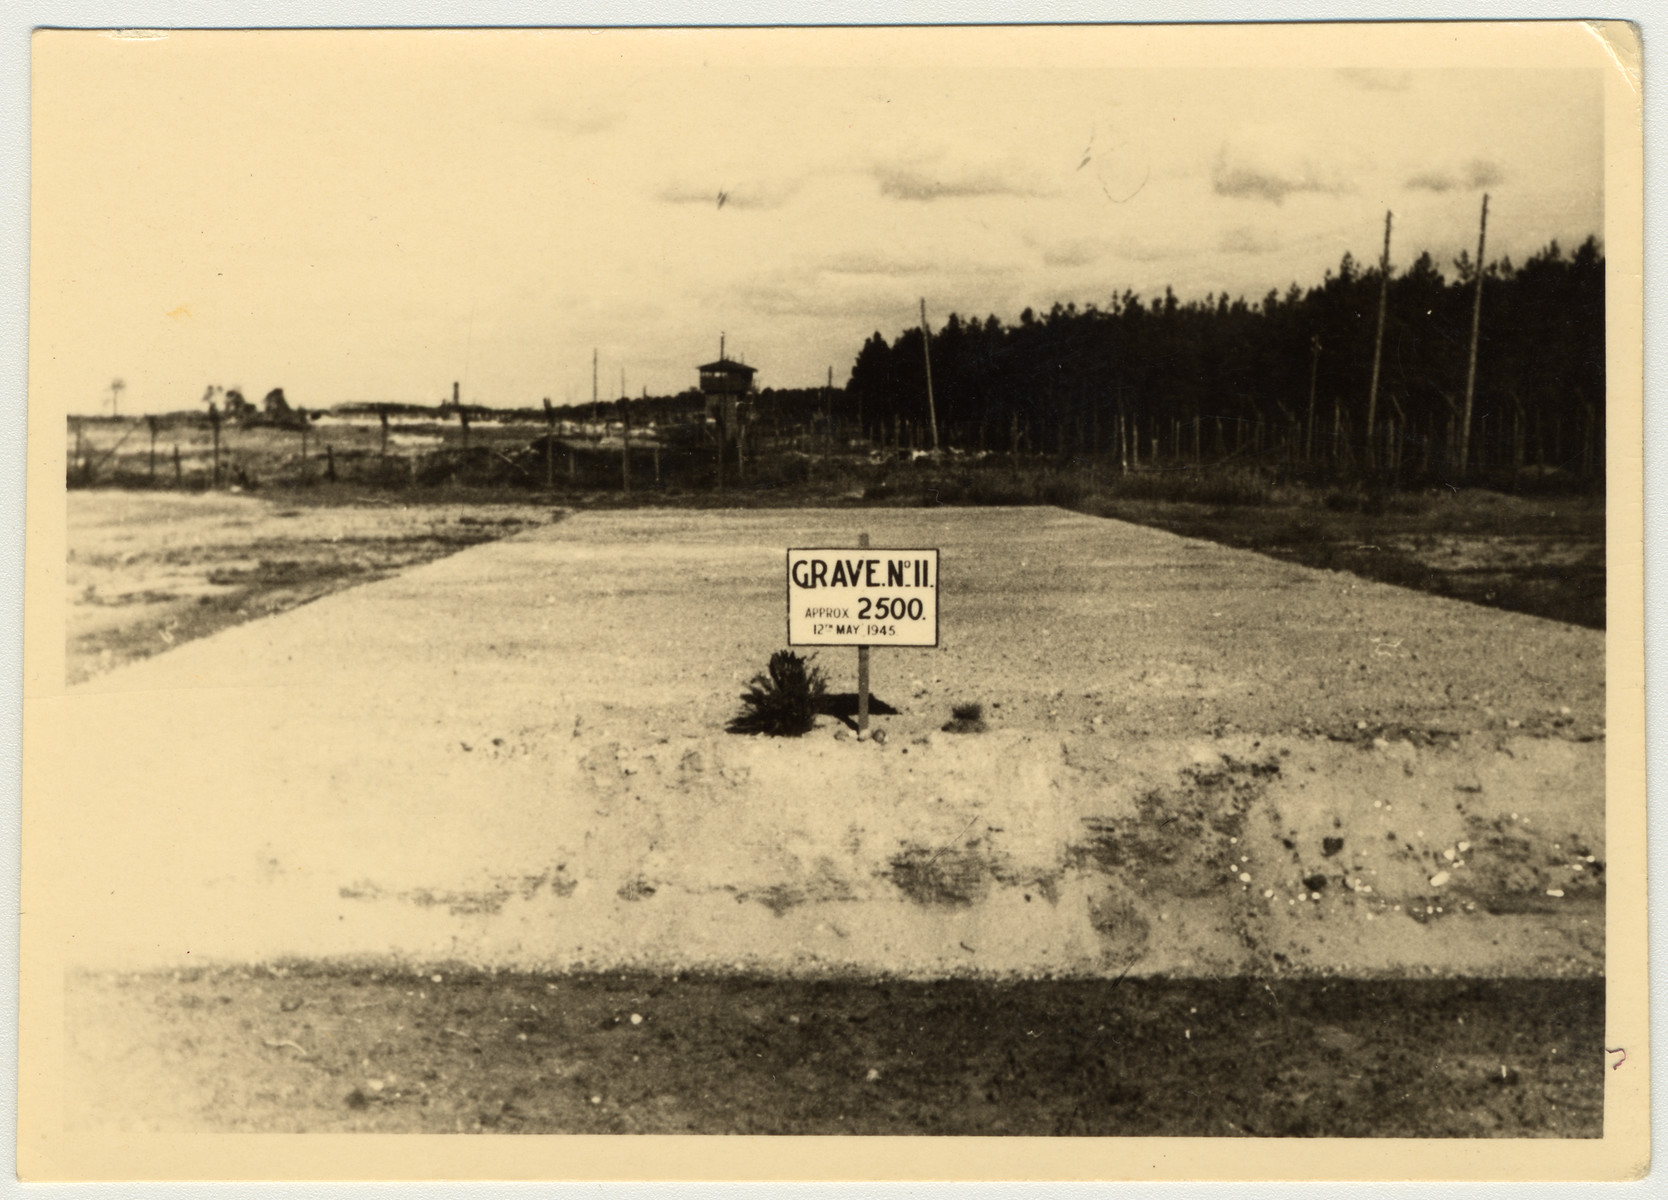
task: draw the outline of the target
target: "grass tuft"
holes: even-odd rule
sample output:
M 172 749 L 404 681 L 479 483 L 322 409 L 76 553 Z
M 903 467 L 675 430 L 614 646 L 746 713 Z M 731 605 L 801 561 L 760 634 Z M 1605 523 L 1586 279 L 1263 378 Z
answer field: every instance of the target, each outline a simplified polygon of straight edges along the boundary
M 729 730 L 739 733 L 761 733 L 773 736 L 801 736 L 812 729 L 826 689 L 826 682 L 821 671 L 801 656 L 789 650 L 781 650 L 772 655 L 766 672 L 754 677 L 747 692 L 741 695 L 745 709 L 730 722 Z
M 987 727 L 983 719 L 983 708 L 980 702 L 958 703 L 952 707 L 952 720 L 942 726 L 943 732 L 958 733 L 983 733 Z

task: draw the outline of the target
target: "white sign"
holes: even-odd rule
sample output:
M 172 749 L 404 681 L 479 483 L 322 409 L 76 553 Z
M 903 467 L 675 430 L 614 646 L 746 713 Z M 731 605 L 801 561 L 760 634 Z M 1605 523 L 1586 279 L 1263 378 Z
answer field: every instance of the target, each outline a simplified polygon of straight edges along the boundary
M 863 548 L 789 549 L 787 555 L 788 643 L 792 646 L 936 646 L 938 642 L 937 617 L 938 549 Z

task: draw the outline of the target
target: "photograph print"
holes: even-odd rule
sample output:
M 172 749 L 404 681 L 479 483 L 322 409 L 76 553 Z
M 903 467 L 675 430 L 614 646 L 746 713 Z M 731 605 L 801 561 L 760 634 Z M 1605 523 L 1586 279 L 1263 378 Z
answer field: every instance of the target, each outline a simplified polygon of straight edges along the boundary
M 34 39 L 19 1170 L 26 1179 L 546 1177 L 1619 1178 L 1647 1164 L 1644 989 L 1637 40 L 1625 25 L 39 32 Z M 774 1135 L 754 1157 L 687 1134 Z M 881 1157 L 839 1135 L 919 1138 Z M 409 1141 L 232 1135 L 433 1134 Z

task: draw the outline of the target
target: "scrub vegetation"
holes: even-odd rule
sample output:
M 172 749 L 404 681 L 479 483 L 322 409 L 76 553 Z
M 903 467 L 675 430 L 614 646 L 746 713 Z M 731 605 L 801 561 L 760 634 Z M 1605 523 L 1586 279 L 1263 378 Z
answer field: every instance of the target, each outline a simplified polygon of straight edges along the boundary
M 789 650 L 779 650 L 772 655 L 766 672 L 756 675 L 742 696 L 743 710 L 730 724 L 731 731 L 741 733 L 761 733 L 773 736 L 796 737 L 809 733 L 814 727 L 827 688 L 823 673 L 801 656 Z

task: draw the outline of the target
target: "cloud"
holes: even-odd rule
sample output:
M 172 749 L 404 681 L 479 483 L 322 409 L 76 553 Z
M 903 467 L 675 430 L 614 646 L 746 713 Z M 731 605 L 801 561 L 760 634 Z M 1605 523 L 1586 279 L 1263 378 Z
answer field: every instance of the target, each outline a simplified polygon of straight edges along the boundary
M 1103 236 L 1050 237 L 1051 229 L 1043 234 L 1028 232 L 1022 235 L 1023 244 L 1037 254 L 1044 266 L 1070 268 L 1087 267 L 1099 262 L 1117 250 L 1119 244 L 1129 243 L 1127 237 L 1120 243 Z
M 1499 165 L 1488 160 L 1476 159 L 1467 164 L 1465 170 L 1468 185 L 1473 188 L 1479 188 L 1499 185 L 1505 181 L 1505 173 Z
M 736 301 L 753 311 L 772 317 L 808 317 L 869 322 L 894 319 L 901 312 L 912 311 L 923 294 L 934 309 L 942 306 L 968 312 L 986 302 L 993 293 L 1007 294 L 1018 280 L 1034 277 L 1035 267 L 1023 261 L 928 255 L 894 257 L 862 249 L 816 259 L 795 267 L 763 272 L 731 289 L 726 288 L 712 298 L 715 306 L 726 307 Z
M 1443 193 L 1460 188 L 1477 189 L 1499 185 L 1507 178 L 1502 168 L 1497 164 L 1488 160 L 1476 159 L 1466 163 L 1459 174 L 1443 170 L 1430 170 L 1422 171 L 1408 178 L 1405 184 L 1407 188 Z
M 906 309 L 913 301 L 913 289 L 892 289 L 870 290 L 841 294 L 799 282 L 761 281 L 740 288 L 738 298 L 741 304 L 752 311 L 771 317 L 803 317 L 853 319 L 870 322 Z
M 571 109 L 545 108 L 534 114 L 534 123 L 542 127 L 572 135 L 593 135 L 609 131 L 623 122 L 623 114 L 616 109 L 578 108 Z
M 1351 85 L 1368 91 L 1395 92 L 1405 91 L 1411 86 L 1412 78 L 1411 72 L 1364 68 L 1340 68 L 1337 73 L 1342 80 Z
M 1252 255 L 1268 253 L 1283 248 L 1279 236 L 1255 230 L 1247 226 L 1236 226 L 1223 231 L 1217 242 L 1217 248 L 1220 252 Z
M 1142 239 L 1125 235 L 1111 246 L 1112 253 L 1120 260 L 1137 263 L 1152 263 L 1169 262 L 1189 257 L 1198 251 L 1197 243 L 1160 239 Z
M 1089 266 L 1100 260 L 1106 253 L 1106 245 L 1097 239 L 1073 239 L 1041 247 L 1041 257 L 1044 265 L 1060 267 L 1076 267 Z
M 780 208 L 792 198 L 799 188 L 797 181 L 774 183 L 739 181 L 733 185 L 701 186 L 685 182 L 672 183 L 663 188 L 656 196 L 662 203 L 709 205 L 716 209 L 765 210 Z
M 911 278 L 929 274 L 943 278 L 971 278 L 1008 275 L 1019 269 L 1015 262 L 972 258 L 961 256 L 934 258 L 920 256 L 906 257 L 893 257 L 870 250 L 856 250 L 838 254 L 822 260 L 814 269 L 822 275 L 854 277 L 858 279 L 898 279 Z
M 1428 170 L 1417 173 L 1406 180 L 1405 187 L 1410 189 L 1425 190 L 1437 193 L 1444 193 L 1458 186 L 1457 182 L 1451 174 L 1437 170 Z
M 1296 193 L 1345 194 L 1355 189 L 1348 181 L 1306 159 L 1291 160 L 1289 154 L 1267 157 L 1224 145 L 1212 168 L 1212 186 L 1216 194 L 1237 199 L 1262 199 L 1278 205 L 1289 195 Z
M 989 167 L 966 167 L 942 169 L 896 164 L 881 164 L 872 169 L 882 195 L 899 200 L 927 202 L 943 199 L 1006 196 L 1029 198 L 1045 196 L 1052 193 L 1020 178 L 1015 172 L 1005 172 Z
M 937 264 L 921 258 L 905 259 L 887 257 L 868 250 L 859 250 L 838 255 L 822 263 L 818 269 L 829 274 L 864 276 L 902 277 L 921 274 L 938 268 Z

